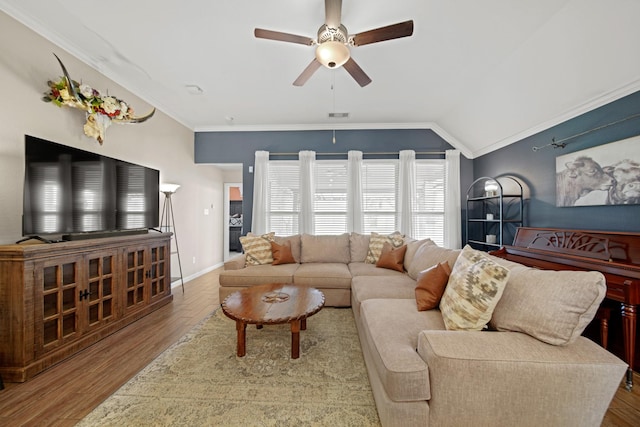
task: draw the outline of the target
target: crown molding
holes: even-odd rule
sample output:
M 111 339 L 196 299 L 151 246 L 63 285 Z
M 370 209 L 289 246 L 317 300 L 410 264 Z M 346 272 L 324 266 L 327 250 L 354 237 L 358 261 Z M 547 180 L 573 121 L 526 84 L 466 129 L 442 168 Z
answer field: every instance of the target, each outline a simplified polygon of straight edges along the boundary
M 627 96 L 640 90 L 640 78 L 632 81 L 604 94 L 591 99 L 552 119 L 548 120 L 528 129 L 498 141 L 477 151 L 473 152 L 473 158 L 487 154 L 544 131 L 572 119 Z

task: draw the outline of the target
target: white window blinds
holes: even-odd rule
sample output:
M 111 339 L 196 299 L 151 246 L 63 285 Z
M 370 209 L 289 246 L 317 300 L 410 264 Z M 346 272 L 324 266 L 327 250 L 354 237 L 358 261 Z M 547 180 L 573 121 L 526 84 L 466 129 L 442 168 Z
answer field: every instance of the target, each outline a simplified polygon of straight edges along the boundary
M 299 230 L 300 197 L 299 184 L 299 161 L 271 161 L 268 170 L 267 197 L 267 218 L 266 225 L 268 231 L 274 231 L 277 235 L 284 236 L 298 234 Z
M 387 234 L 398 230 L 399 161 L 395 158 L 384 160 L 362 160 L 360 178 L 363 226 L 361 231 L 367 234 L 373 232 Z M 313 169 L 313 205 L 314 235 L 338 234 L 353 231 L 348 224 L 348 162 L 344 160 L 316 160 Z M 445 160 L 415 160 L 414 182 L 415 196 L 411 198 L 411 237 L 418 239 L 429 238 L 441 246 L 444 242 L 445 178 Z M 301 212 L 300 161 L 270 161 L 268 169 L 266 220 L 267 231 L 273 231 L 278 235 L 291 235 L 300 233 L 299 221 Z
M 416 178 L 415 187 L 416 191 L 415 204 L 413 211 L 413 225 L 412 237 L 417 239 L 430 238 L 439 245 L 442 246 L 444 242 L 444 211 L 445 189 L 445 164 L 444 160 L 416 160 L 415 168 L 416 170 Z
M 315 166 L 315 195 L 314 199 L 315 235 L 339 234 L 347 232 L 347 161 L 316 161 Z
M 396 199 L 398 180 L 398 160 L 364 160 L 362 166 L 362 198 L 363 220 L 363 232 L 367 234 L 373 232 L 384 234 L 392 233 L 397 230 L 396 219 L 396 209 L 397 203 Z

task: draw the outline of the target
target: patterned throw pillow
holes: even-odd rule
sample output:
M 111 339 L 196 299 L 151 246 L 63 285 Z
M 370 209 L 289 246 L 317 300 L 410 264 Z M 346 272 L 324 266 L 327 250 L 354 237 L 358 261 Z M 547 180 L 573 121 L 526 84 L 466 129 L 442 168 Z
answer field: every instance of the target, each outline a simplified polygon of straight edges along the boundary
M 263 235 L 253 235 L 241 236 L 239 239 L 242 245 L 246 257 L 245 266 L 256 265 L 272 264 L 273 260 L 272 254 L 271 243 L 274 239 L 275 232 L 271 232 Z
M 384 243 L 382 251 L 377 263 L 376 262 L 376 267 L 390 269 L 402 272 L 404 271 L 404 259 L 407 247 L 408 246 L 404 245 L 399 248 L 393 248 L 390 243 Z
M 397 231 L 389 235 L 383 235 L 373 232 L 371 234 L 369 242 L 369 247 L 365 263 L 376 264 L 379 258 L 382 251 L 383 246 L 386 242 L 390 243 L 393 248 L 397 248 L 401 247 L 404 243 L 404 235 Z
M 446 288 L 440 303 L 440 307 L 445 325 L 447 330 L 481 330 L 489 321 L 497 303 L 501 297 L 509 277 L 510 270 L 494 262 L 485 253 L 473 249 L 467 245 L 461 252 L 453 268 Z

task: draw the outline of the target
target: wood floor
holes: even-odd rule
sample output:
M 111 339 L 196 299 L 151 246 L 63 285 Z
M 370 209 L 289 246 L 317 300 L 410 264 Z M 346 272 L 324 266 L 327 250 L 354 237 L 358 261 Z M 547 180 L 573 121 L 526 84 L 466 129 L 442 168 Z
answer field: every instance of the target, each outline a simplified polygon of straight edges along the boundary
M 0 426 L 72 426 L 115 391 L 218 306 L 218 270 L 186 283 L 184 295 L 180 288 L 175 288 L 173 302 L 61 363 L 47 370 L 25 383 L 5 383 L 5 390 L 0 391 Z M 636 386 L 631 393 L 621 387 L 612 402 L 602 425 L 606 427 L 640 426 L 640 375 L 636 374 L 634 379 Z

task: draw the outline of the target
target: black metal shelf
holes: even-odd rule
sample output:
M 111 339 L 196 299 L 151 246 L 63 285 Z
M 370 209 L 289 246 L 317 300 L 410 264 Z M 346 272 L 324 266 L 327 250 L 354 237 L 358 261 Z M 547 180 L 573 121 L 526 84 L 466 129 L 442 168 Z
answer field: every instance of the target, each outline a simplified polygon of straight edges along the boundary
M 497 178 L 489 177 L 482 177 L 475 180 L 467 190 L 466 217 L 466 242 L 470 244 L 481 245 L 485 248 L 498 248 L 508 243 L 510 233 L 513 228 L 524 225 L 524 211 L 523 188 L 520 182 L 513 177 L 506 176 Z M 491 244 L 486 241 L 490 235 L 495 236 L 496 242 Z M 493 215 L 493 219 L 486 219 L 487 214 Z
M 470 243 L 482 245 L 494 247 L 501 247 L 501 245 L 497 243 L 489 243 L 484 241 L 474 240 L 468 240 L 467 243 Z

